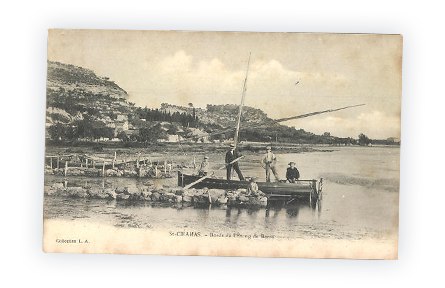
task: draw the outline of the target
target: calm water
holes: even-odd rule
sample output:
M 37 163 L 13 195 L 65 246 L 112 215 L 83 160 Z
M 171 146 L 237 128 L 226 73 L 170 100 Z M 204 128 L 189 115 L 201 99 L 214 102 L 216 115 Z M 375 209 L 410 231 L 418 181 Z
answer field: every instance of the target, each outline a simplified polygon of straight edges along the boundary
M 302 179 L 316 179 L 323 178 L 323 199 L 315 209 L 311 209 L 307 204 L 300 204 L 294 201 L 285 206 L 280 204 L 258 209 L 231 209 L 224 206 L 192 207 L 180 204 L 175 206 L 157 203 L 131 203 L 101 200 L 81 199 L 73 199 L 61 197 L 46 197 L 44 206 L 46 218 L 65 219 L 71 221 L 83 221 L 96 222 L 126 229 L 150 229 L 193 230 L 205 233 L 238 232 L 248 235 L 263 233 L 277 237 L 354 239 L 395 237 L 398 231 L 399 163 L 400 149 L 392 147 L 334 147 L 332 152 L 316 152 L 297 154 L 277 154 L 280 177 L 284 177 L 288 162 L 292 161 L 296 162 Z M 108 178 L 104 180 L 88 178 L 70 178 L 68 185 L 78 186 L 86 184 L 114 187 L 119 186 L 141 186 L 149 184 L 156 186 L 176 186 L 177 179 L 155 180 L 143 180 Z M 245 176 L 257 176 L 261 179 L 265 178 L 264 172 L 259 163 L 262 154 L 247 155 L 239 165 Z M 223 156 L 209 154 L 213 169 L 218 169 L 223 161 Z M 63 178 L 53 177 L 46 177 L 45 182 L 61 182 Z M 225 170 L 217 170 L 216 175 L 224 178 Z

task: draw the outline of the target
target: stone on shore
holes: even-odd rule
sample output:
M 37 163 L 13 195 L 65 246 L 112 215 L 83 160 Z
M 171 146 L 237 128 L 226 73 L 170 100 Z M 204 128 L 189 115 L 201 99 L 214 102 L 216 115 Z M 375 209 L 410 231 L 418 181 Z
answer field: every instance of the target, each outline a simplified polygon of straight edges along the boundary
M 115 189 L 116 194 L 127 194 L 126 188 L 128 187 L 119 187 Z
M 188 195 L 182 195 L 182 201 L 185 202 L 189 203 L 193 202 L 193 197 Z
M 105 187 L 104 192 L 107 196 L 108 198 L 112 199 L 116 199 L 116 194 L 115 189 L 111 188 L 106 188 Z
M 160 195 L 161 197 L 160 193 L 156 192 L 153 192 L 151 196 L 151 200 L 154 201 L 159 201 L 160 199 Z
M 142 191 L 141 194 L 145 201 L 149 201 L 153 200 L 151 198 L 153 193 L 149 191 Z
M 249 197 L 249 202 L 248 200 L 249 205 L 262 206 L 266 206 L 267 204 L 267 197 L 259 196 L 253 196 Z
M 218 197 L 215 202 L 217 204 L 227 204 L 228 202 L 228 197 L 224 196 L 226 195 L 222 195 Z M 212 200 L 213 202 L 213 199 Z
M 209 188 L 208 193 L 210 196 L 211 203 L 217 203 L 219 198 L 224 197 L 226 192 L 224 190 L 218 189 L 210 189 Z
M 106 176 L 111 177 L 118 177 L 122 176 L 122 172 L 120 171 L 116 168 L 114 169 L 107 169 L 105 172 Z
M 109 198 L 108 194 L 105 192 L 105 188 L 95 187 L 91 187 L 87 189 L 86 190 L 86 191 L 90 198 L 99 199 L 105 199 Z
M 171 203 L 175 205 L 182 205 L 182 203 L 197 205 L 205 205 L 209 204 L 235 206 L 267 206 L 267 198 L 265 194 L 260 191 L 248 195 L 246 189 L 240 189 L 233 191 L 226 191 L 218 189 L 197 189 L 193 188 L 184 190 L 182 187 L 176 188 L 166 187 L 162 189 L 155 190 L 145 187 L 121 187 L 117 188 L 87 187 L 64 187 L 63 183 L 52 183 L 54 184 L 44 186 L 44 195 L 49 196 L 65 196 L 81 198 L 104 199 L 110 199 L 134 201 L 149 201 Z
M 70 197 L 83 198 L 87 198 L 88 196 L 88 194 L 85 188 L 81 187 L 68 187 L 66 190 L 68 194 Z
M 134 195 L 138 195 L 142 193 L 141 192 L 138 188 L 134 187 L 126 187 L 126 194 Z
M 173 202 L 177 203 L 181 203 L 183 198 L 182 197 L 181 195 L 175 195 L 172 200 L 173 200 Z
M 172 193 L 165 193 L 161 195 L 160 200 L 163 202 L 176 202 L 176 195 Z
M 129 194 L 116 194 L 116 200 L 127 200 L 131 197 L 130 196 Z
M 170 191 L 170 193 L 172 193 L 176 195 L 183 195 L 184 193 L 184 189 L 182 188 L 171 188 Z
M 196 204 L 209 204 L 211 200 L 210 194 L 208 189 L 200 189 L 202 190 L 197 190 L 193 191 L 194 195 L 193 196 L 193 203 Z

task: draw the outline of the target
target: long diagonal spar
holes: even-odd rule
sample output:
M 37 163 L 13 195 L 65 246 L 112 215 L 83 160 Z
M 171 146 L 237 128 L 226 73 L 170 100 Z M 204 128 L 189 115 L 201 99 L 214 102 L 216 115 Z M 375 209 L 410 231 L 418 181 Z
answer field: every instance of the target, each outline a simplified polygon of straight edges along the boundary
M 360 104 L 356 105 L 348 106 L 345 107 L 333 109 L 326 110 L 322 111 L 314 112 L 297 116 L 296 116 L 285 118 L 278 119 L 273 121 L 273 123 L 277 123 L 291 120 L 303 118 L 320 114 L 333 112 L 346 109 L 360 106 L 364 106 L 366 104 Z
M 339 108 L 320 111 L 309 113 L 291 117 L 276 119 L 269 122 L 265 124 L 264 123 L 247 125 L 239 128 L 239 130 L 242 130 L 254 128 L 260 128 L 269 126 L 269 125 L 287 121 L 291 120 L 304 118 L 321 114 L 334 112 L 350 108 L 362 106 L 367 105 L 365 104 L 359 104 L 357 105 L 347 106 Z M 205 135 L 209 135 L 211 136 L 218 135 L 230 132 L 234 130 L 234 128 L 228 128 L 226 129 L 225 129 L 206 134 L 201 134 L 195 135 L 191 138 L 197 138 L 201 137 Z

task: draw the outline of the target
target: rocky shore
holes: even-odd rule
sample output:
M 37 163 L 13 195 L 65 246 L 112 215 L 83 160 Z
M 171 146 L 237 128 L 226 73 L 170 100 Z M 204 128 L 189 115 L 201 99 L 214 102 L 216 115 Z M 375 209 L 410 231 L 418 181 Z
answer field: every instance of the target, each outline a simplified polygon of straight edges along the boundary
M 240 189 L 233 191 L 228 191 L 216 189 L 198 189 L 168 188 L 156 190 L 152 190 L 149 188 L 134 188 L 130 187 L 116 188 L 86 187 L 66 187 L 61 183 L 56 183 L 50 186 L 44 186 L 44 190 L 45 196 L 82 198 L 101 199 L 107 199 L 119 201 L 148 201 L 169 203 L 209 204 L 235 206 L 267 206 L 267 198 L 264 194 L 260 193 L 253 195 L 248 195 L 246 189 Z

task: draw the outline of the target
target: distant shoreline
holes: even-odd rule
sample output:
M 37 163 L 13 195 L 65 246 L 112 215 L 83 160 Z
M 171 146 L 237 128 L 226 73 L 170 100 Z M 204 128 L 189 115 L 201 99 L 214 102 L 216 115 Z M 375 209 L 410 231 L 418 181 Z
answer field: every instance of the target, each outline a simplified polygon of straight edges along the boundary
M 130 143 L 138 145 L 125 145 L 121 142 L 115 143 L 91 142 L 78 142 L 73 145 L 69 145 L 69 143 L 59 143 L 59 145 L 46 145 L 46 154 L 59 153 L 105 153 L 115 151 L 124 151 L 129 154 L 141 152 L 150 153 L 170 153 L 174 154 L 207 153 L 225 153 L 229 146 L 229 143 L 176 143 L 168 142 L 148 144 L 147 147 L 138 143 Z M 243 142 L 239 144 L 239 149 L 242 153 L 249 154 L 264 153 L 266 145 L 271 145 L 274 152 L 279 154 L 296 153 L 323 152 L 332 152 L 342 148 L 350 147 L 351 148 L 368 148 L 368 149 L 385 147 L 386 148 L 400 148 L 400 145 L 382 145 L 364 146 L 354 145 L 344 146 L 321 144 L 304 144 L 282 143 Z

